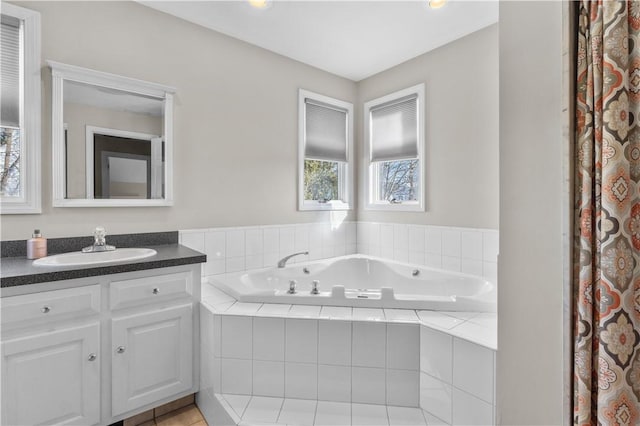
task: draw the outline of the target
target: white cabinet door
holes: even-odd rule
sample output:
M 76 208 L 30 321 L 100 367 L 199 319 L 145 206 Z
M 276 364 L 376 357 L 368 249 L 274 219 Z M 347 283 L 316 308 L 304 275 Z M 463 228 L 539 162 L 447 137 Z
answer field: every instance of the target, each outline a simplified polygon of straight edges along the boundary
M 1 345 L 2 361 L 2 425 L 92 425 L 100 422 L 100 350 L 100 327 L 98 321 L 87 325 L 52 330 L 29 334 L 3 341 Z
M 192 305 L 188 304 L 156 311 L 119 317 L 112 320 L 112 415 L 115 416 L 174 395 L 182 391 L 192 389 L 192 347 L 193 343 L 192 332 Z

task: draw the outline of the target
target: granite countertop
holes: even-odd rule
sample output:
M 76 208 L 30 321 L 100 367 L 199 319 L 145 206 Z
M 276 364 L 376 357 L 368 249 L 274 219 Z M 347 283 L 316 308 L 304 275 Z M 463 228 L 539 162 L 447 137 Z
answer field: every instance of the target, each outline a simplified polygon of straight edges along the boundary
M 142 259 L 98 265 L 43 267 L 45 266 L 33 266 L 33 260 L 28 259 L 22 254 L 16 252 L 16 256 L 7 256 L 0 258 L 0 284 L 1 288 L 64 280 L 145 270 L 200 263 L 206 262 L 206 255 L 181 245 L 177 243 L 177 232 L 174 237 L 170 236 L 169 243 L 159 244 L 149 244 L 149 242 L 160 242 L 159 238 L 153 239 L 146 238 L 147 244 L 134 245 L 140 248 L 151 248 L 157 251 L 156 255 Z M 123 244 L 118 247 L 133 246 L 129 244 Z M 138 239 L 132 242 L 141 242 L 144 240 Z M 11 241 L 6 244 L 10 246 Z M 65 239 L 65 243 L 69 242 Z

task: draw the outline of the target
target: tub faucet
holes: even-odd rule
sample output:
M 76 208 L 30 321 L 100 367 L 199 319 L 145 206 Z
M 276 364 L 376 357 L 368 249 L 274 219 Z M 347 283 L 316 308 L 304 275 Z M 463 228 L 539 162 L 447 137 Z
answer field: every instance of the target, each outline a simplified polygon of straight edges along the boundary
M 83 248 L 81 252 L 85 253 L 95 252 L 112 251 L 117 248 L 114 246 L 106 244 L 106 232 L 105 227 L 99 226 L 94 229 L 94 244 Z
M 302 251 L 304 252 L 300 252 L 289 255 L 285 257 L 278 261 L 277 266 L 279 268 L 284 268 L 286 265 L 287 261 L 291 258 L 295 256 L 302 255 L 307 255 L 310 253 L 307 251 Z

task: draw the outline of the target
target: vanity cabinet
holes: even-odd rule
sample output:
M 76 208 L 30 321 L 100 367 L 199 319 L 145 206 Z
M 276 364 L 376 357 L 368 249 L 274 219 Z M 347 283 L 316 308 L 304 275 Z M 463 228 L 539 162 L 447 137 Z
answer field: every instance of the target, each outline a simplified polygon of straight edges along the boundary
M 200 265 L 180 266 L 27 286 L 32 293 L 2 297 L 0 313 L 2 317 L 1 355 L 2 367 L 2 425 L 107 425 L 191 393 L 198 391 L 199 332 Z M 42 289 L 67 287 L 48 292 Z
M 97 284 L 84 287 L 44 292 L 2 299 L 2 340 L 1 344 L 2 368 L 2 425 L 33 425 L 40 424 L 91 425 L 100 421 L 100 403 L 99 399 L 101 378 L 100 334 L 100 288 Z

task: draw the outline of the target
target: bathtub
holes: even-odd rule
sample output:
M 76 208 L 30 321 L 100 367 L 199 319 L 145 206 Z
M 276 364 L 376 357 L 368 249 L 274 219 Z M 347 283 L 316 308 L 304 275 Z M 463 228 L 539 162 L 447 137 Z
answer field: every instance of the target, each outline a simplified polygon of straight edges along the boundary
M 275 267 L 215 276 L 209 278 L 210 283 L 242 302 L 363 307 L 368 308 L 393 308 L 423 310 L 489 312 L 496 312 L 496 289 L 493 283 L 476 276 L 390 261 L 363 255 L 350 255 L 318 261 L 290 264 L 284 268 Z M 313 281 L 317 282 L 318 294 L 311 294 Z M 291 282 L 295 281 L 296 293 L 290 294 Z

